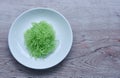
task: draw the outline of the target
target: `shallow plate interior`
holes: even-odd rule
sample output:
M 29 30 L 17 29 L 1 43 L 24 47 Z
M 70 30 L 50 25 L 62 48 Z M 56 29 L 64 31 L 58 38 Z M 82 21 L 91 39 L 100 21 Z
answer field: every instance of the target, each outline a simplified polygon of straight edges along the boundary
M 70 25 L 66 19 L 65 20 L 64 16 L 57 12 L 57 11 L 45 8 L 34 8 L 36 9 L 32 9 L 27 11 L 23 13 L 15 20 L 10 29 L 8 41 L 9 43 L 9 47 L 13 56 L 14 56 L 16 60 L 25 66 L 30 67 L 28 68 L 39 69 L 45 69 L 53 66 L 57 64 L 63 60 L 69 52 L 70 49 L 72 44 L 72 37 L 73 39 L 72 32 L 70 26 Z M 56 33 L 56 40 L 58 41 L 58 45 L 55 50 L 54 52 L 44 59 L 35 59 L 29 55 L 28 50 L 27 50 L 25 45 L 24 42 L 24 32 L 32 26 L 31 23 L 34 22 L 38 22 L 43 21 L 43 20 L 47 22 L 52 25 Z

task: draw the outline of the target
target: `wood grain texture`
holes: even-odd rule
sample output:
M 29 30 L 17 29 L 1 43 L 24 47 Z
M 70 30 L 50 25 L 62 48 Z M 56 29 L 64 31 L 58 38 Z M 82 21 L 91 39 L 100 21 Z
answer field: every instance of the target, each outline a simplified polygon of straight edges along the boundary
M 120 0 L 0 0 L 0 78 L 120 78 Z M 25 67 L 18 63 L 12 56 L 8 47 L 8 45 L 7 41 L 9 29 L 12 23 L 18 15 L 27 10 L 31 8 L 35 8 L 36 7 L 43 7 L 52 8 L 60 12 L 67 18 L 71 25 L 73 32 L 74 37 L 73 44 L 73 45 L 69 54 L 67 57 L 63 62 L 56 66 L 52 68 L 45 70 L 33 70 Z

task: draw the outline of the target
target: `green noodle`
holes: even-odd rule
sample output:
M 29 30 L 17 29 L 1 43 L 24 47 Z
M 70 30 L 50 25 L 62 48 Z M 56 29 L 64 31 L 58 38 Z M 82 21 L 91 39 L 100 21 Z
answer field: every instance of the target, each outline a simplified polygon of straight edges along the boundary
M 37 58 L 43 58 L 47 56 L 52 52 L 53 52 L 53 49 L 54 51 L 56 45 L 55 38 L 55 33 L 51 25 L 49 24 L 45 21 L 40 21 L 42 22 L 36 23 L 37 22 L 32 23 L 32 27 L 25 32 L 24 35 L 25 42 L 26 46 L 29 51 L 29 53 L 32 57 Z

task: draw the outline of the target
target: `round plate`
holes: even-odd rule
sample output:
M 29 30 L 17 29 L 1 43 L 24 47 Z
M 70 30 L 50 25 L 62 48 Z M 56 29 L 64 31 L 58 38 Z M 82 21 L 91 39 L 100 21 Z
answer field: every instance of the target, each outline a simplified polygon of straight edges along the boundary
M 56 65 L 62 61 L 67 55 L 69 52 L 72 45 L 73 38 L 72 31 L 70 25 L 64 16 L 58 12 L 54 10 L 46 8 L 33 8 L 35 9 L 31 9 L 24 12 L 19 16 L 17 18 L 13 23 L 11 27 L 9 32 L 8 41 L 9 47 L 13 56 L 18 62 L 27 67 L 34 69 L 44 69 L 52 67 Z M 43 59 L 39 58 L 40 59 L 35 59 L 29 55 L 29 53 L 27 49 L 26 48 L 24 41 L 24 32 L 32 26 L 31 23 L 34 22 L 39 22 L 41 21 L 45 21 L 52 25 L 54 30 L 55 30 L 56 34 L 56 40 L 58 41 L 58 45 L 54 51 L 54 52 L 50 54 L 50 55 Z

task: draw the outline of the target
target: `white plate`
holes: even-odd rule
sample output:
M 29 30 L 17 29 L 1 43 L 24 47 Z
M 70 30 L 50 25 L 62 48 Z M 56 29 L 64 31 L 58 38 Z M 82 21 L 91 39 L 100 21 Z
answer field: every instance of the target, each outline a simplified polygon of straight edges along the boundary
M 13 23 L 10 29 L 8 39 L 9 48 L 10 48 L 12 54 L 17 61 L 23 65 L 30 68 L 37 69 L 44 69 L 49 68 L 56 65 L 62 61 L 67 55 L 69 52 L 72 45 L 73 38 L 72 31 L 70 25 L 63 15 L 56 11 L 51 9 L 45 8 L 35 8 L 24 12 L 19 16 L 17 18 Z M 27 29 L 31 27 L 31 23 L 34 22 L 39 22 L 43 20 L 46 21 L 53 26 L 54 29 L 56 33 L 56 40 L 60 41 L 57 47 L 54 51 L 54 52 L 49 55 L 49 56 L 44 59 L 37 59 L 37 60 L 30 56 L 26 47 L 24 43 L 24 33 Z

